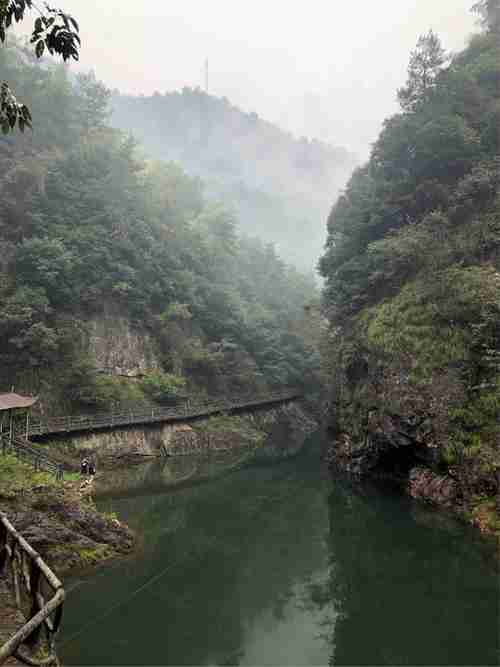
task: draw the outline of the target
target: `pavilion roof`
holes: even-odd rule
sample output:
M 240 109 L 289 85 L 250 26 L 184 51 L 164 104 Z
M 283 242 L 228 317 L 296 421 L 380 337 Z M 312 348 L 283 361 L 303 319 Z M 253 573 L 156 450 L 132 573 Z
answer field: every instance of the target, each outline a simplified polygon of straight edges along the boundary
M 33 397 L 27 397 L 14 393 L 0 393 L 0 411 L 10 410 L 13 409 L 28 408 L 32 406 L 38 399 Z

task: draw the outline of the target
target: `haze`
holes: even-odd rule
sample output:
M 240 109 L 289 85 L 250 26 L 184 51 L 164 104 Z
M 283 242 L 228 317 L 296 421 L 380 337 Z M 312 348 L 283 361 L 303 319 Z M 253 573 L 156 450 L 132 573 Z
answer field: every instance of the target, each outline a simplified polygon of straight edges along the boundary
M 469 10 L 473 0 L 389 0 L 377 3 L 326 3 L 322 0 L 299 3 L 256 0 L 252 3 L 217 0 L 208 4 L 197 0 L 186 0 L 180 4 L 160 1 L 112 0 L 64 0 L 61 5 L 79 19 L 83 41 L 80 68 L 92 68 L 107 85 L 125 92 L 150 94 L 190 86 L 204 85 L 204 60 L 209 58 L 209 90 L 215 95 L 228 97 L 231 102 L 278 124 L 297 135 L 316 137 L 344 146 L 364 157 L 379 131 L 383 118 L 396 110 L 395 91 L 405 80 L 408 57 L 419 36 L 430 28 L 439 33 L 446 49 L 460 50 L 474 27 L 474 17 Z

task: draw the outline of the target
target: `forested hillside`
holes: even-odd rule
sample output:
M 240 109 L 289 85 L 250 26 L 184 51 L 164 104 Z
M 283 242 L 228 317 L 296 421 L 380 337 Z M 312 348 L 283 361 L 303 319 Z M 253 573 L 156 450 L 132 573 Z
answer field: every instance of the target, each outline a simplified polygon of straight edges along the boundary
M 409 490 L 413 495 L 468 507 L 475 521 L 500 527 L 494 516 L 494 494 L 499 492 L 500 446 L 500 51 L 498 2 L 490 0 L 477 4 L 484 30 L 471 38 L 468 48 L 447 59 L 435 34 L 423 36 L 411 57 L 407 85 L 397 93 L 403 110 L 387 120 L 367 163 L 355 172 L 329 217 L 327 248 L 319 266 L 326 281 L 323 303 L 331 323 L 326 360 L 332 383 L 331 430 L 335 438 L 334 459 L 339 466 L 361 473 L 409 475 Z
M 178 161 L 190 174 L 201 177 L 206 183 L 208 194 L 233 206 L 237 213 L 241 229 L 246 233 L 276 244 L 281 255 L 301 268 L 312 271 L 324 242 L 324 221 L 331 203 L 331 194 L 343 187 L 355 165 L 355 158 L 342 148 L 336 148 L 315 140 L 296 139 L 276 126 L 259 118 L 256 113 L 246 113 L 231 105 L 227 99 L 214 97 L 200 90 L 185 87 L 182 91 L 136 97 L 114 93 L 112 100 L 112 124 L 122 129 L 131 131 L 141 140 L 148 155 L 157 158 Z
M 0 346 L 1 390 L 33 391 L 61 409 L 101 408 L 126 400 L 171 400 L 187 391 L 243 391 L 287 384 L 312 385 L 318 365 L 316 351 L 303 338 L 304 306 L 317 298 L 313 282 L 282 262 L 271 245 L 237 235 L 237 221 L 229 210 L 206 201 L 201 182 L 188 176 L 176 163 L 139 160 L 134 140 L 108 125 L 109 92 L 91 76 L 83 75 L 70 82 L 63 66 L 37 65 L 27 51 L 15 45 L 0 50 L 0 76 L 14 85 L 18 97 L 28 104 L 34 118 L 34 132 L 13 133 L 0 138 Z M 104 316 L 107 322 L 126 322 L 126 340 L 136 335 L 150 343 L 154 365 L 133 379 L 116 377 L 98 364 L 92 350 L 92 331 L 98 331 Z M 117 339 L 112 346 L 118 354 L 122 339 Z

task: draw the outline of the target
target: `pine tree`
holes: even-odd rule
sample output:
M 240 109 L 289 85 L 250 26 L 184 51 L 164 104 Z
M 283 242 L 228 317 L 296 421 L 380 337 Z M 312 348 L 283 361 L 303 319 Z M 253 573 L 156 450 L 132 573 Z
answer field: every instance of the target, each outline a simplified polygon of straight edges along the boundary
M 437 76 L 448 59 L 438 36 L 431 29 L 427 34 L 420 37 L 417 43 L 417 47 L 411 54 L 408 69 L 408 79 L 405 87 L 399 89 L 397 94 L 401 107 L 406 111 L 414 111 L 435 86 Z

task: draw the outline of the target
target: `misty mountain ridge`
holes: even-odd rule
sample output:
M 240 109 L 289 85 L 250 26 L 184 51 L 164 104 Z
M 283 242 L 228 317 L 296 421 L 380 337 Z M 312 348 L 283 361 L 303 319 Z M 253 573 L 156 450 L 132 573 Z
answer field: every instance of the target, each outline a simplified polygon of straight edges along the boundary
M 115 90 L 111 101 L 112 111 L 111 124 L 123 130 L 129 131 L 142 142 L 145 151 L 152 158 L 179 162 L 188 173 L 203 179 L 207 196 L 231 205 L 235 210 L 242 232 L 249 236 L 257 236 L 267 242 L 275 243 L 283 258 L 308 271 L 314 268 L 325 240 L 325 221 L 334 200 L 357 164 L 356 157 L 344 149 L 317 140 L 299 139 L 275 125 L 260 118 L 255 112 L 247 113 L 232 105 L 228 99 L 215 97 L 199 89 L 185 88 L 179 91 L 143 96 L 124 95 Z

